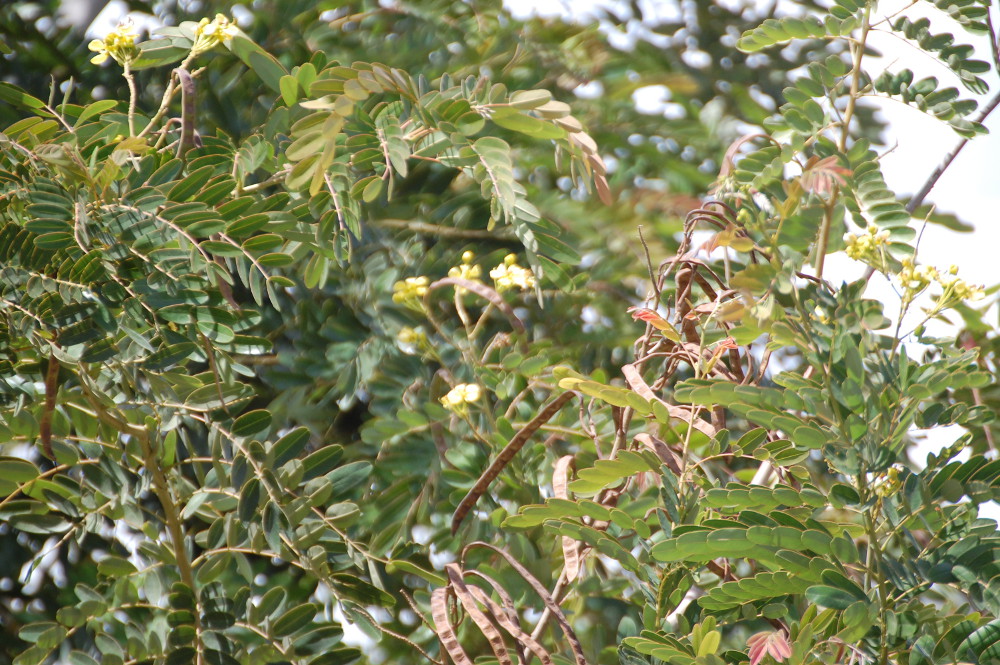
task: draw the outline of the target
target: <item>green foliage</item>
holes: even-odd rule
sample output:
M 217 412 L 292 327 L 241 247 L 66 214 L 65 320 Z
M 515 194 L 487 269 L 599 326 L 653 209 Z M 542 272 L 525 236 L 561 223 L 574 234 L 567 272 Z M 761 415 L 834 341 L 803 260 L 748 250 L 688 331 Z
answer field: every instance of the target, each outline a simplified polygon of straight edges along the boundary
M 874 2 L 801 3 L 802 17 L 767 17 L 758 25 L 720 4 L 695 2 L 684 22 L 654 27 L 695 42 L 710 64 L 698 68 L 646 41 L 620 52 L 595 27 L 548 20 L 515 21 L 494 3 L 361 4 L 346 14 L 296 0 L 258 3 L 242 29 L 185 16 L 135 44 L 125 40 L 103 70 L 91 65 L 68 27 L 25 28 L 22 13 L 0 7 L 19 72 L 0 89 L 0 563 L 0 663 L 348 663 L 360 660 L 704 665 L 868 661 L 909 665 L 988 662 L 1000 654 L 997 522 L 979 516 L 979 506 L 1000 499 L 1000 462 L 994 458 L 997 335 L 971 303 L 984 292 L 950 272 L 921 265 L 913 214 L 924 198 L 901 202 L 884 181 L 868 97 L 888 96 L 948 123 L 964 141 L 984 131 L 985 111 L 930 75 L 868 71 L 866 39 L 873 28 L 891 30 L 944 66 L 973 94 L 988 90 L 999 63 L 906 12 L 882 22 Z M 860 280 L 837 287 L 824 276 L 825 256 L 841 250 L 898 283 L 902 311 L 893 323 Z M 959 424 L 969 432 L 924 463 L 912 464 L 913 429 Z M 683 117 L 671 122 L 635 112 L 630 95 L 645 85 L 665 85 Z M 952 0 L 935 4 L 958 28 L 996 38 L 984 4 Z M 953 310 L 963 318 L 960 342 L 926 337 L 924 323 Z M 58 97 L 45 88 L 53 51 L 70 61 L 77 78 Z M 903 322 L 925 290 L 934 289 L 923 322 L 910 332 Z M 595 99 L 570 94 L 591 80 L 604 88 Z M 696 256 L 693 233 L 708 230 L 707 253 Z M 765 131 L 737 137 L 738 120 Z M 929 219 L 962 229 L 962 221 L 935 214 Z M 754 96 L 771 95 L 773 113 Z

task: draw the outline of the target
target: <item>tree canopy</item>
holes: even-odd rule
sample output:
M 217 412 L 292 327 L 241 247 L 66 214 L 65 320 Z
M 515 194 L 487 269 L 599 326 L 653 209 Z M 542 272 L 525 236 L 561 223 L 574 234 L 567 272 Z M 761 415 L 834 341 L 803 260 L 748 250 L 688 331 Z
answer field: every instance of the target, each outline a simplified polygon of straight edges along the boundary
M 92 39 L 56 18 L 57 2 L 14 2 L 0 8 L 4 71 L 0 92 L 0 252 L 0 662 L 28 664 L 409 663 L 699 665 L 850 662 L 937 665 L 1000 659 L 1000 532 L 978 509 L 998 497 L 996 331 L 984 316 L 995 290 L 967 282 L 958 267 L 921 262 L 918 231 L 927 223 L 962 226 L 927 205 L 941 169 L 914 184 L 909 200 L 890 192 L 880 168 L 880 124 L 867 100 L 886 97 L 937 118 L 954 129 L 957 154 L 1000 101 L 972 98 L 996 89 L 999 65 L 993 8 L 977 0 L 926 1 L 936 22 L 857 0 L 747 8 L 728 2 L 681 3 L 667 20 L 636 3 L 597 10 L 600 21 L 511 17 L 499 2 L 351 3 L 260 0 L 247 9 L 215 2 L 130 4 L 156 13 L 163 25 L 148 35 L 127 21 Z M 868 36 L 889 30 L 926 57 L 927 71 L 873 69 Z M 968 433 L 925 460 L 910 460 L 915 430 L 956 424 Z M 876 272 L 894 281 L 900 314 L 894 321 L 865 289 Z M 840 252 L 868 267 L 864 278 L 846 284 L 830 278 L 825 259 Z M 662 85 L 670 116 L 636 110 L 634 92 Z M 954 338 L 927 335 L 934 318 L 954 323 Z

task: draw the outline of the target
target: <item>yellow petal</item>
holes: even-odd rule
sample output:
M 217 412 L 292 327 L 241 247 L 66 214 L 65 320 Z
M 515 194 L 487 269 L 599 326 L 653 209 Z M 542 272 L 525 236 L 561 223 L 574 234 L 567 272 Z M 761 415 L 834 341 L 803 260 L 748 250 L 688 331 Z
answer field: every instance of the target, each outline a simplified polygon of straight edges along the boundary
M 108 59 L 108 55 L 106 52 L 102 52 L 92 58 L 91 61 L 92 64 L 100 64 L 104 62 L 104 61 Z
M 92 51 L 100 51 L 104 50 L 104 40 L 95 39 L 90 41 L 88 45 L 88 49 Z

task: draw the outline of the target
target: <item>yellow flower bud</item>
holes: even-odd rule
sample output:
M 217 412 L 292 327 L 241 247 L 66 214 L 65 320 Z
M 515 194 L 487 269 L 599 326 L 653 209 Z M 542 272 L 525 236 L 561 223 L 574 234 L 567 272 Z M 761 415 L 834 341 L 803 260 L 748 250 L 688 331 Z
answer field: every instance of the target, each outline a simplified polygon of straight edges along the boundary
M 450 410 L 461 410 L 466 404 L 480 400 L 481 395 L 481 389 L 479 385 L 475 384 L 459 384 L 454 387 L 444 396 L 440 400 L 443 406 Z
M 478 283 L 482 273 L 482 268 L 478 265 L 472 265 L 475 256 L 473 252 L 467 250 L 462 255 L 462 264 L 449 269 L 448 276 L 452 278 L 461 279 Z M 464 295 L 468 290 L 458 286 L 456 290 L 459 295 Z

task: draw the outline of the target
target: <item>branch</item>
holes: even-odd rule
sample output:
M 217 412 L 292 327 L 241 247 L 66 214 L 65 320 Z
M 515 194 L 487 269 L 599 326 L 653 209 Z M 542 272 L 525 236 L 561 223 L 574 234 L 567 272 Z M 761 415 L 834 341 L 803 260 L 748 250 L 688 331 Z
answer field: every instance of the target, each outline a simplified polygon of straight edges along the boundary
M 194 625 L 196 636 L 196 663 L 200 665 L 204 662 L 202 636 L 202 629 L 200 617 L 201 610 L 197 607 L 200 603 L 193 567 L 186 548 L 186 539 L 179 509 L 173 498 L 167 478 L 151 445 L 150 437 L 136 437 L 145 459 L 145 467 L 152 475 L 152 488 L 162 507 L 180 577 L 183 583 L 191 589 L 196 605 L 194 613 Z
M 476 281 L 450 277 L 446 277 L 429 284 L 428 294 L 441 287 L 452 286 L 470 291 L 486 300 L 494 306 L 505 315 L 514 330 L 525 337 L 527 332 L 523 322 L 517 316 L 513 309 L 502 298 L 496 290 Z
M 369 222 L 375 226 L 406 230 L 416 233 L 427 235 L 433 235 L 444 238 L 451 238 L 485 240 L 490 240 L 498 242 L 516 242 L 516 238 L 513 234 L 509 233 L 472 229 L 463 229 L 410 220 L 392 219 L 376 219 Z
M 456 509 L 452 519 L 451 530 L 452 534 L 456 533 L 461 523 L 479 499 L 487 490 L 492 482 L 538 429 L 550 419 L 567 403 L 574 397 L 575 393 L 571 391 L 566 391 L 541 410 L 536 416 L 519 431 L 501 451 L 462 500 Z
M 906 206 L 908 212 L 913 213 L 921 204 L 971 138 L 964 136 L 945 157 L 941 164 L 935 169 L 919 191 L 914 196 Z M 987 118 L 1000 104 L 1000 92 L 988 102 L 974 122 L 983 123 Z

